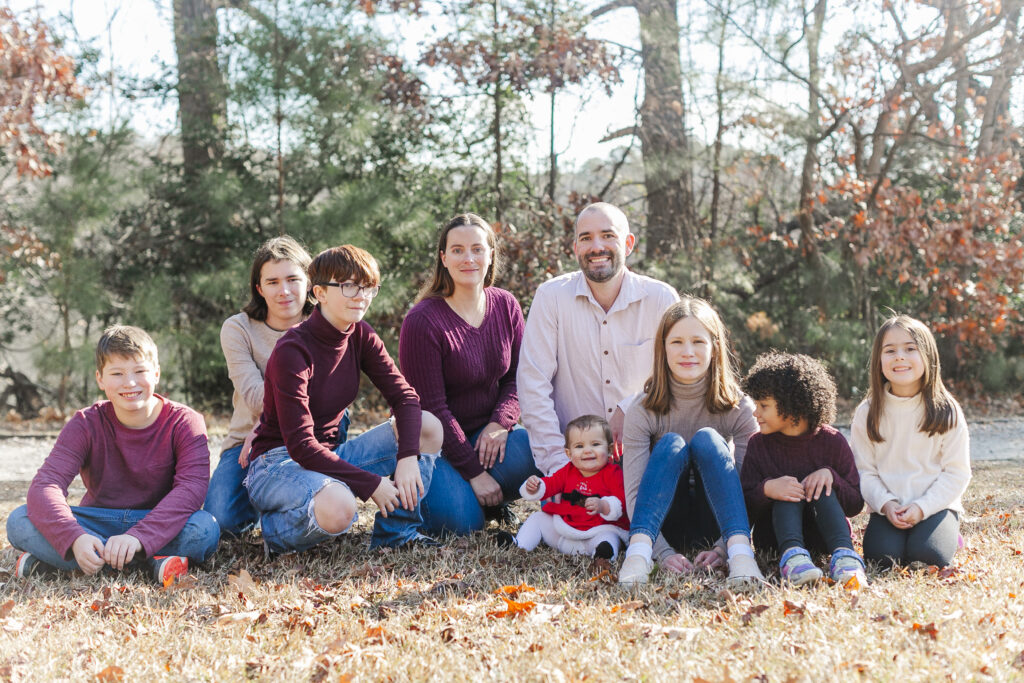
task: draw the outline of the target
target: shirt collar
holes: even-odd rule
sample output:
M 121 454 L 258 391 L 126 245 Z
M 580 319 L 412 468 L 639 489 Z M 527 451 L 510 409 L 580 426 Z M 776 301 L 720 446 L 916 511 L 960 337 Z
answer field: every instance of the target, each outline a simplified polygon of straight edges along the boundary
M 609 314 L 627 307 L 633 303 L 639 301 L 645 297 L 646 293 L 640 283 L 639 277 L 632 273 L 628 268 L 624 268 L 624 276 L 620 290 L 612 307 L 608 310 Z M 584 273 L 581 269 L 577 272 L 578 276 L 576 286 L 575 296 L 587 298 L 594 306 L 600 306 L 594 297 Z
M 317 340 L 335 347 L 339 346 L 347 340 L 351 335 L 355 328 L 355 324 L 351 325 L 348 330 L 344 332 L 340 331 L 329 322 L 321 313 L 320 304 L 317 304 L 313 311 L 307 320 L 303 325 L 307 326 L 313 336 Z

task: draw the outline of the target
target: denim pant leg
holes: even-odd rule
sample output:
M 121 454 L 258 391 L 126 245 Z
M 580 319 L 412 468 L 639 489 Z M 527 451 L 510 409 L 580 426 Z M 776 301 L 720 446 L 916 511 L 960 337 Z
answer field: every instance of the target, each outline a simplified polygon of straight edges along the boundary
M 190 516 L 182 530 L 164 546 L 155 553 L 155 555 L 174 555 L 183 556 L 195 562 L 205 562 L 217 549 L 220 537 L 220 527 L 215 518 L 206 511 L 201 510 L 195 512 Z
M 243 444 L 239 445 L 222 451 L 219 462 L 211 478 L 203 509 L 215 517 L 223 532 L 237 535 L 253 527 L 258 519 L 258 513 L 251 503 L 243 482 L 248 472 L 248 467 L 242 469 L 237 460 Z
M 71 571 L 79 568 L 72 554 L 70 560 L 65 560 L 52 546 L 28 518 L 26 505 L 22 505 L 14 510 L 8 517 L 6 528 L 8 539 L 12 546 L 21 551 L 30 553 L 46 564 L 61 570 Z
M 648 463 L 640 482 L 630 528 L 630 535 L 643 534 L 656 541 L 674 499 L 681 475 L 689 469 L 690 453 L 686 443 L 678 434 L 670 433 L 663 436 L 652 450 Z
M 484 513 L 471 486 L 442 455 L 436 462 L 430 489 L 422 502 L 423 532 L 432 535 L 454 534 L 465 535 L 483 529 L 485 522 Z M 504 459 L 496 463 L 487 471 L 501 487 L 504 501 L 509 502 L 519 498 L 519 488 L 530 475 L 541 476 L 534 463 L 526 430 L 517 425 L 510 432 L 507 439 Z M 474 446 L 482 430 L 468 436 Z
M 346 533 L 347 529 L 337 533 L 329 533 L 320 527 L 315 517 L 313 499 L 324 487 L 334 484 L 348 488 L 346 484 L 327 475 L 303 468 L 289 457 L 285 447 L 279 447 L 265 453 L 251 463 L 244 483 L 254 507 L 260 512 L 263 538 L 270 549 L 276 552 L 303 551 L 331 538 Z
M 700 476 L 705 494 L 717 521 L 722 537 L 727 540 L 736 535 L 750 536 L 750 528 L 742 489 L 732 453 L 727 442 L 715 429 L 705 428 L 698 431 L 691 440 L 689 447 L 693 464 Z
M 336 452 L 339 457 L 351 464 L 383 477 L 388 477 L 394 474 L 397 464 L 397 443 L 391 421 L 387 421 L 338 446 Z M 374 527 L 371 537 L 371 548 L 383 546 L 396 547 L 414 539 L 422 526 L 421 500 L 417 500 L 413 510 L 407 510 L 400 505 L 385 518 L 378 510 L 375 516 Z M 419 470 L 425 492 L 429 492 L 437 454 L 420 454 L 418 461 Z

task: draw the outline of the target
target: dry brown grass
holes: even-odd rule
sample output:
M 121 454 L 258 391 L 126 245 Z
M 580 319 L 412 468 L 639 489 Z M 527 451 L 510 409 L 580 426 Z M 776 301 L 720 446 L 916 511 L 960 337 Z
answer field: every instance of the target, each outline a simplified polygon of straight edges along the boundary
M 827 584 L 810 589 L 771 588 L 739 597 L 723 592 L 720 577 L 658 577 L 641 591 L 628 592 L 594 574 L 587 560 L 541 550 L 531 553 L 501 550 L 482 534 L 438 550 L 367 552 L 367 507 L 357 532 L 328 547 L 264 563 L 260 547 L 232 541 L 223 545 L 211 565 L 170 590 L 155 586 L 138 574 L 17 581 L 6 576 L 0 594 L 0 677 L 15 680 L 419 680 L 430 679 L 559 680 L 808 680 L 839 679 L 928 680 L 940 678 L 1024 679 L 1024 493 L 1024 472 L 1019 464 L 980 464 L 967 499 L 969 517 L 963 528 L 969 545 L 952 571 L 923 569 L 871 574 L 872 584 L 858 594 Z M 500 616 L 507 606 L 496 589 L 522 583 L 526 588 L 512 600 L 535 605 L 518 616 Z M 9 547 L 3 551 L 2 566 L 10 570 L 17 554 Z

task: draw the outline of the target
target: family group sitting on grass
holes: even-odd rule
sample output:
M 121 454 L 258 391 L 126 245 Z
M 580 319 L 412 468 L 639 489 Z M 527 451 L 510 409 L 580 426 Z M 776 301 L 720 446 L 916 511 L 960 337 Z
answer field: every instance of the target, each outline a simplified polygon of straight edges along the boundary
M 865 563 L 852 545 L 850 519 L 867 503 L 872 513 L 863 537 L 864 556 L 884 566 L 916 561 L 947 566 L 958 548 L 961 499 L 971 477 L 966 419 L 942 383 L 935 340 L 923 323 L 902 315 L 886 320 L 876 335 L 869 362 L 870 388 L 852 420 L 852 447 L 834 427 L 836 388 L 824 366 L 808 356 L 774 352 L 758 357 L 743 380 L 735 372 L 725 325 L 711 304 L 626 269 L 624 262 L 636 244 L 623 213 L 611 204 L 586 206 L 576 220 L 573 250 L 580 268 L 539 286 L 526 321 L 514 295 L 493 285 L 501 260 L 492 228 L 474 213 L 455 216 L 440 232 L 433 275 L 404 320 L 399 339 L 400 371 L 364 317 L 380 286 L 379 266 L 370 253 L 350 245 L 328 249 L 313 259 L 289 236 L 262 244 L 252 265 L 250 304 L 223 324 L 221 341 L 234 391 L 232 420 L 212 479 L 205 425 L 199 413 L 155 393 L 160 374 L 156 345 L 136 327 L 108 327 L 96 346 L 96 381 L 107 398 L 72 416 L 30 486 L 27 502 L 7 518 L 8 540 L 18 549 L 17 576 L 78 569 L 92 575 L 105 567 L 148 566 L 157 581 L 168 583 L 214 554 L 221 534 L 237 535 L 259 525 L 266 553 L 300 552 L 349 530 L 358 515 L 357 498 L 377 505 L 370 547 L 426 547 L 483 529 L 489 519 L 515 524 L 508 503 L 521 497 L 543 502 L 515 534 L 497 532 L 498 544 L 530 551 L 542 542 L 563 552 L 614 559 L 627 543 L 618 581 L 631 585 L 646 583 L 656 561 L 669 573 L 726 568 L 730 587 L 764 581 L 753 546 L 767 559 L 777 552 L 782 581 L 801 586 L 824 577 L 811 553 L 829 553 L 828 576 L 846 585 L 866 585 Z M 350 438 L 348 412 L 365 373 L 391 406 L 392 419 Z M 67 505 L 68 486 L 79 473 L 87 489 L 79 507 Z

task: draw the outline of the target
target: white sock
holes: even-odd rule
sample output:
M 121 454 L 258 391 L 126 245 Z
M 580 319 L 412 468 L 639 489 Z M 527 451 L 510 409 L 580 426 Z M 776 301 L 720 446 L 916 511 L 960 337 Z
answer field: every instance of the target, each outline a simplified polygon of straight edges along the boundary
M 727 548 L 727 556 L 729 560 L 736 556 L 743 555 L 748 556 L 752 558 L 755 557 L 752 547 L 748 544 L 735 543 Z
M 637 543 L 631 543 L 626 552 L 625 557 L 637 555 L 641 556 L 650 563 L 652 559 L 653 548 L 651 544 L 641 542 Z

